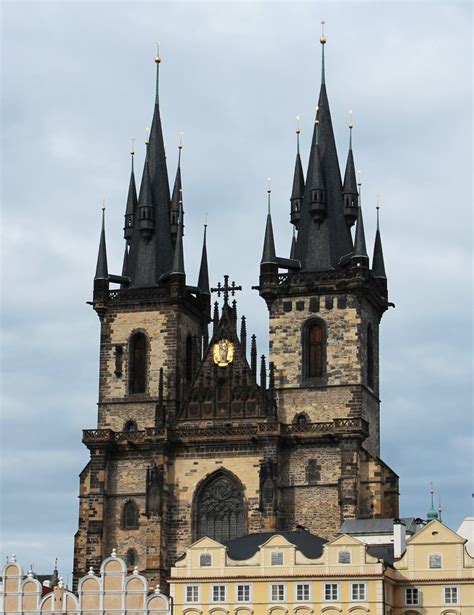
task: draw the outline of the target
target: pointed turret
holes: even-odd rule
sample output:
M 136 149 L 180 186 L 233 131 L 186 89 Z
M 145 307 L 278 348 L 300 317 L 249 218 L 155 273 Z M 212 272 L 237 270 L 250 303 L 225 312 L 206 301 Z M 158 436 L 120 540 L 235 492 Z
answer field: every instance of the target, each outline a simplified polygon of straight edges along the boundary
M 346 221 L 349 227 L 352 227 L 357 218 L 357 207 L 358 197 L 357 184 L 354 161 L 352 147 L 352 131 L 353 125 L 351 121 L 349 124 L 350 133 L 349 142 L 349 148 L 346 165 L 343 188 L 344 212 Z
M 105 227 L 105 206 L 102 209 L 102 223 L 99 246 L 97 262 L 95 276 L 93 281 L 104 280 L 108 280 L 108 273 L 107 252 L 106 248 Z
M 178 230 L 174 253 L 173 266 L 172 265 L 171 275 L 174 276 L 178 275 L 185 277 L 184 259 L 183 238 L 183 213 L 182 204 L 180 204 L 178 218 Z
M 271 190 L 270 183 L 267 190 L 268 198 L 268 207 L 266 225 L 262 258 L 260 264 L 261 272 L 269 272 L 270 270 L 268 266 L 271 266 L 271 272 L 275 268 L 277 268 L 277 261 L 274 238 L 271 215 Z
M 379 206 L 377 206 L 377 226 L 375 238 L 373 255 L 372 268 L 373 277 L 377 278 L 386 279 L 386 274 L 385 269 L 383 252 L 379 224 Z
M 358 212 L 353 254 L 351 259 L 353 266 L 360 267 L 369 267 L 369 260 L 366 247 L 365 235 L 360 194 L 361 186 L 359 182 L 359 201 Z
M 137 227 L 142 238 L 148 243 L 152 237 L 155 227 L 155 215 L 153 203 L 152 188 L 149 170 L 148 156 L 147 155 L 144 166 L 137 209 L 138 214 Z
M 182 142 L 181 140 L 178 149 L 179 149 L 177 170 L 171 199 L 170 214 L 170 231 L 173 244 L 175 243 L 177 235 L 178 226 L 179 204 L 182 203 L 182 189 L 181 170 L 180 166 L 181 160 Z
M 136 185 L 134 173 L 134 150 L 132 147 L 131 156 L 131 170 L 129 186 L 125 216 L 124 231 L 124 237 L 129 244 L 132 237 L 133 231 L 134 219 L 137 207 L 137 198 Z
M 290 220 L 293 225 L 298 226 L 301 214 L 301 208 L 303 196 L 304 196 L 305 184 L 300 154 L 299 137 L 300 133 L 299 120 L 299 116 L 297 116 L 297 127 L 296 131 L 297 139 L 297 150 L 294 173 L 292 193 L 290 199 L 291 206 L 290 211 Z
M 341 177 L 326 88 L 325 77 L 324 51 L 327 40 L 323 32 L 320 40 L 322 47 L 322 63 L 321 86 L 314 132 L 310 152 L 306 182 L 298 233 L 296 257 L 301 263 L 303 271 L 316 271 L 332 269 L 337 267 L 341 258 L 352 251 L 352 239 L 344 217 L 344 210 Z
M 207 247 L 207 222 L 204 226 L 202 253 L 200 266 L 198 280 L 198 287 L 202 294 L 210 295 L 209 275 L 208 270 Z
M 296 259 L 296 230 L 297 229 L 293 228 L 293 232 L 291 245 L 290 254 L 290 259 Z
M 129 269 L 128 260 L 129 256 L 128 249 L 128 245 L 126 244 L 125 246 L 123 258 L 122 271 L 122 276 L 127 277 L 129 277 Z

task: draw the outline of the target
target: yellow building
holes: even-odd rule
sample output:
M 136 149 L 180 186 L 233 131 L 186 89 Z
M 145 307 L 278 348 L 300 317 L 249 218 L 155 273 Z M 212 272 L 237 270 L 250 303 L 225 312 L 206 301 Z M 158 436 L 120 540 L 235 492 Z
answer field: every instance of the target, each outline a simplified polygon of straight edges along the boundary
M 394 615 L 474 615 L 474 558 L 470 556 L 465 546 L 467 541 L 438 521 L 434 519 L 407 541 L 405 553 L 386 573 L 387 586 L 393 591 Z
M 368 612 L 383 613 L 383 586 L 385 565 L 370 553 L 366 545 L 348 535 L 341 536 L 328 543 L 304 530 L 276 534 L 253 534 L 231 541 L 227 547 L 208 538 L 203 538 L 192 545 L 171 570 L 170 592 L 173 602 L 175 615 L 268 615 L 284 615 L 288 614 L 309 615 L 315 613 L 364 615 Z

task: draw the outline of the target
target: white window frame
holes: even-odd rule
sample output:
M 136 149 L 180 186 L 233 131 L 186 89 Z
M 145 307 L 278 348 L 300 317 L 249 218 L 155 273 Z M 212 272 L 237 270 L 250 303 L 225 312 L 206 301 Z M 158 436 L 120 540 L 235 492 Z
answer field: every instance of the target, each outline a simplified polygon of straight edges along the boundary
M 284 555 L 283 551 L 272 551 L 271 554 L 271 565 L 274 566 L 279 566 L 284 565 Z M 274 557 L 275 555 L 275 559 L 281 559 L 281 561 L 275 562 L 274 561 Z
M 352 554 L 350 550 L 348 549 L 342 549 L 338 551 L 338 564 L 343 565 L 350 565 L 352 562 Z M 349 556 L 349 561 L 347 562 L 342 562 L 341 559 L 341 555 L 343 554 L 348 554 Z
M 351 602 L 366 602 L 367 600 L 367 583 L 365 582 L 352 582 L 351 585 Z M 362 597 L 354 598 L 354 587 L 357 586 L 358 588 L 357 592 L 360 594 L 360 588 L 363 587 L 363 592 L 364 596 Z
M 281 603 L 286 601 L 287 590 L 286 585 L 285 583 L 281 582 L 270 583 L 270 594 L 269 598 L 271 603 Z M 283 598 L 279 598 L 275 599 L 273 597 L 273 588 L 276 587 L 281 587 L 279 586 L 283 587 Z
M 418 606 L 421 604 L 420 597 L 421 596 L 420 589 L 417 587 L 405 587 L 404 594 L 404 602 L 405 606 Z M 413 590 L 416 590 L 417 601 L 415 602 L 408 602 L 408 591 L 413 592 Z
M 434 553 L 430 553 L 428 556 L 428 568 L 431 570 L 438 570 L 443 568 L 443 558 L 441 553 L 436 552 Z M 439 557 L 440 562 L 440 566 L 431 566 L 431 558 L 433 557 Z
M 196 584 L 191 584 L 193 585 L 186 585 L 185 588 L 185 603 L 190 604 L 194 604 L 200 602 L 200 585 Z M 190 589 L 193 588 L 193 597 L 192 599 L 189 599 L 188 594 L 188 589 Z M 194 593 L 197 593 L 196 594 L 195 598 Z M 194 592 L 195 589 L 197 591 L 195 592 Z
M 240 583 L 236 585 L 235 596 L 235 602 L 239 604 L 243 604 L 244 603 L 249 604 L 252 600 L 252 585 L 249 583 Z M 248 595 L 249 595 L 248 599 L 239 600 L 239 587 L 247 587 L 248 589 Z
M 210 602 L 220 604 L 227 603 L 227 587 L 226 585 L 221 583 L 216 583 L 218 584 L 212 584 L 211 587 L 211 594 L 210 598 L 211 598 Z M 222 588 L 224 596 L 223 599 L 219 594 L 219 596 L 216 600 L 214 593 L 217 588 L 218 591 L 220 595 Z
M 295 584 L 295 602 L 310 602 L 311 600 L 311 584 L 308 582 L 299 582 Z M 306 598 L 298 598 L 298 588 L 304 586 L 308 588 L 308 597 Z
M 452 585 L 448 586 L 444 586 L 443 589 L 443 604 L 447 606 L 450 605 L 459 605 L 460 603 L 460 587 L 456 585 Z M 451 601 L 447 602 L 446 590 L 455 590 L 456 592 L 456 600 L 455 602 Z
M 335 582 L 325 582 L 327 583 L 323 583 L 323 602 L 338 602 L 340 599 L 340 590 L 339 583 Z M 328 586 L 332 586 L 330 587 L 336 586 L 336 598 L 330 597 L 332 598 L 327 598 L 326 595 L 326 589 Z M 332 588 L 331 590 L 331 595 L 332 593 Z

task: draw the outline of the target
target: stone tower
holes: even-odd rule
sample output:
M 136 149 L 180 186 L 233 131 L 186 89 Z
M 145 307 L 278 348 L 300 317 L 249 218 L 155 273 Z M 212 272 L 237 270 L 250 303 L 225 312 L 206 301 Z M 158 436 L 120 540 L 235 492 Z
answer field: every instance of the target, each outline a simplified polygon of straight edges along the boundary
M 270 360 L 258 359 L 255 335 L 247 345 L 247 324 L 244 316 L 238 323 L 235 293 L 241 289 L 228 279 L 210 289 L 205 232 L 198 283 L 191 287 L 186 280 L 183 245 L 184 212 L 180 161 L 170 195 L 158 96 L 159 56 L 154 114 L 138 198 L 132 166 L 124 223 L 125 251 L 121 276 L 109 273 L 103 221 L 92 302 L 101 325 L 98 428 L 84 430 L 83 441 L 90 451 L 90 461 L 80 475 L 79 527 L 75 539 L 74 571 L 76 580 L 116 548 L 131 569 L 135 566 L 152 582 L 164 586 L 171 565 L 187 546 L 205 534 L 221 542 L 248 533 L 292 529 L 298 524 L 325 538 L 333 537 L 346 517 L 398 516 L 398 478 L 379 458 L 378 339 L 380 318 L 389 305 L 380 234 L 377 230 L 372 268 L 367 255 L 359 196 L 351 147 L 342 185 L 324 79 L 305 182 L 298 150 L 291 204 L 291 220 L 296 229 L 290 259 L 277 258 L 269 207 L 258 289 L 268 306 L 270 319 Z M 216 292 L 222 306 L 215 302 L 211 319 L 211 292 Z M 357 221 L 354 243 L 350 227 Z

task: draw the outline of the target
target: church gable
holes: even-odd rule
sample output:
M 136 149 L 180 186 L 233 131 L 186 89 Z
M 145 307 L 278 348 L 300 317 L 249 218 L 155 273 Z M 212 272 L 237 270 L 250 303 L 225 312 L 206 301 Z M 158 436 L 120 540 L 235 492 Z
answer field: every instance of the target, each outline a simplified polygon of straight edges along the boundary
M 186 399 L 177 420 L 221 420 L 266 418 L 270 407 L 270 399 L 267 391 L 256 382 L 256 370 L 249 366 L 245 353 L 245 348 L 236 331 L 236 308 L 225 301 L 223 307 L 222 314 L 202 361 L 195 375 Z

